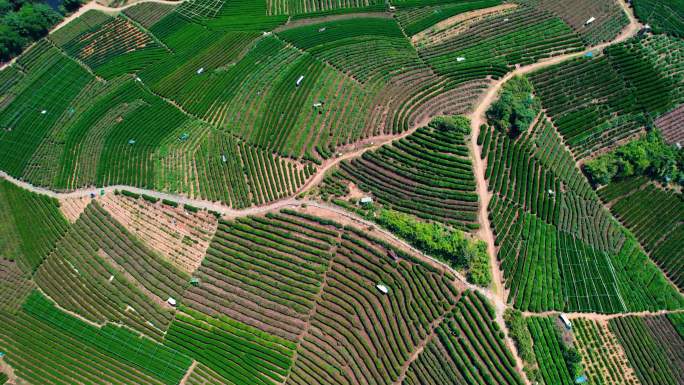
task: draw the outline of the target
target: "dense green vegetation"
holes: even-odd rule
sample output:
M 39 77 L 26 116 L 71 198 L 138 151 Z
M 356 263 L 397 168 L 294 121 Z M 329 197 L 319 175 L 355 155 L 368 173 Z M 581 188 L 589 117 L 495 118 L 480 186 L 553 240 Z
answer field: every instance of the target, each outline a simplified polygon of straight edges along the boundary
M 463 269 L 467 270 L 469 280 L 480 286 L 487 287 L 491 282 L 491 268 L 486 243 L 480 240 L 470 240 L 463 231 L 452 229 L 435 222 L 431 223 L 423 222 L 407 214 L 384 209 L 374 218 L 377 222 L 399 236 L 407 240 L 413 245 L 419 249 L 446 262 L 456 269 Z
M 652 130 L 645 137 L 628 143 L 607 154 L 600 156 L 585 163 L 583 169 L 592 183 L 599 185 L 605 185 L 614 180 L 618 180 L 636 176 L 647 176 L 666 185 L 670 183 L 677 184 L 684 186 L 684 150 L 678 148 L 674 145 L 666 143 L 658 131 Z
M 682 0 L 634 0 L 635 14 L 656 31 L 623 39 L 629 17 L 615 0 L 188 0 L 171 3 L 144 2 L 105 13 L 91 9 L 47 36 L 47 30 L 80 0 L 67 0 L 59 11 L 26 0 L 0 0 L 0 61 L 37 42 L 0 71 L 0 170 L 23 183 L 0 181 L 0 353 L 20 384 L 174 385 L 318 385 L 363 384 L 572 385 L 582 373 L 598 385 L 666 385 L 684 383 L 684 334 L 682 285 L 684 228 L 681 126 L 684 116 L 684 43 L 680 10 L 664 13 Z M 480 121 L 484 96 L 501 89 L 475 139 L 468 116 Z M 571 53 L 572 60 L 551 60 L 526 76 L 498 82 L 517 68 Z M 58 200 L 17 187 L 25 182 L 61 192 Z M 556 312 L 572 312 L 573 329 L 562 327 Z M 578 312 L 614 315 L 585 321 Z M 622 312 L 663 312 L 626 317 Z M 102 187 L 116 185 L 115 197 Z
M 492 126 L 509 134 L 514 137 L 519 135 L 520 133 L 528 130 L 540 112 L 541 106 L 539 100 L 534 98 L 532 85 L 526 77 L 516 77 L 505 83 L 496 102 L 495 101 L 487 112 L 488 123 Z
M 38 1 L 16 0 L 1 0 L 0 5 L 0 62 L 7 61 L 21 53 L 27 45 L 41 38 L 47 34 L 50 28 L 59 22 L 67 12 L 72 12 L 79 8 L 82 0 L 65 0 L 61 3 L 59 11 L 55 11 L 49 4 Z
M 504 313 L 504 319 L 505 323 L 508 328 L 510 338 L 514 341 L 518 354 L 523 361 L 526 374 L 529 380 L 535 380 L 539 375 L 536 365 L 536 357 L 533 349 L 532 338 L 528 325 L 528 321 L 519 310 L 508 308 Z

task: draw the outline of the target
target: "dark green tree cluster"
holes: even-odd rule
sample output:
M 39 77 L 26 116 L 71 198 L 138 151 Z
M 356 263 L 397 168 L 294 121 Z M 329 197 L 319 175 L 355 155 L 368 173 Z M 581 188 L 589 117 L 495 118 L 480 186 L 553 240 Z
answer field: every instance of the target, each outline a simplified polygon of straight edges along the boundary
M 684 186 L 684 150 L 678 148 L 665 142 L 657 130 L 651 130 L 645 137 L 631 142 L 611 152 L 586 163 L 583 167 L 585 173 L 594 185 L 605 185 L 615 180 L 633 176 L 646 176 L 665 184 L 676 183 Z
M 468 269 L 468 279 L 474 284 L 485 287 L 491 283 L 491 275 L 490 260 L 487 251 L 486 243 L 480 240 L 470 240 L 463 231 L 453 229 L 438 223 L 429 223 L 423 222 L 410 215 L 391 210 L 382 209 L 376 219 L 380 224 L 408 241 L 417 248 L 446 262 L 456 269 Z
M 486 114 L 489 124 L 504 132 L 508 132 L 511 137 L 516 137 L 522 132 L 528 129 L 541 109 L 541 104 L 539 100 L 534 97 L 532 85 L 526 77 L 517 76 L 505 83 L 497 101 L 491 105 Z
M 535 381 L 540 377 L 537 369 L 536 358 L 533 348 L 531 334 L 528 328 L 527 320 L 519 310 L 511 308 L 508 308 L 504 313 L 504 320 L 509 330 L 509 335 L 514 342 L 518 351 L 518 352 L 524 363 L 524 369 L 528 377 L 531 381 Z
M 457 131 L 461 132 L 466 135 L 470 133 L 470 120 L 466 117 L 459 115 L 454 116 L 438 116 L 432 119 L 429 125 L 440 130 L 449 131 Z
M 79 8 L 82 0 L 64 0 L 59 13 L 44 2 L 33 2 L 29 0 L 0 0 L 0 61 L 6 61 L 19 54 L 25 46 L 45 36 L 51 27 L 61 20 L 64 14 L 71 12 Z

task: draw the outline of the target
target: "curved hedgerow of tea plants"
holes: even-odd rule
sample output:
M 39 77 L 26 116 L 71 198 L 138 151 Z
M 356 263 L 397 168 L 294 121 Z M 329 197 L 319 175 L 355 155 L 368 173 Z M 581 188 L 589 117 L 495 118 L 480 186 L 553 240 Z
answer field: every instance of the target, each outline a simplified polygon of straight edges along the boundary
M 439 73 L 461 81 L 489 76 L 499 78 L 506 74 L 514 64 L 530 64 L 540 59 L 561 53 L 575 52 L 582 48 L 582 43 L 570 27 L 561 20 L 545 12 L 525 7 L 509 13 L 488 18 L 469 26 L 464 31 L 435 44 L 419 47 L 419 56 Z
M 631 316 L 615 318 L 609 321 L 610 329 L 617 337 L 625 351 L 629 362 L 635 371 L 640 383 L 647 385 L 673 385 L 679 383 L 677 373 L 681 373 L 675 363 L 656 341 L 648 327 L 644 318 L 640 317 Z
M 149 2 L 151 3 L 141 3 L 125 9 L 123 13 L 132 20 L 138 23 L 144 28 L 149 29 L 175 9 L 178 5 L 174 4 L 155 3 Z
M 0 183 L 0 217 L 2 221 L 0 228 L 0 246 L 1 258 L 11 260 L 16 259 L 18 266 L 28 273 L 35 271 L 54 248 L 61 237 L 68 231 L 69 225 L 59 210 L 59 204 L 56 199 L 29 192 L 3 179 Z
M 680 0 L 635 0 L 633 3 L 635 15 L 644 23 L 650 25 L 655 33 L 662 33 L 684 38 L 684 3 Z
M 515 368 L 515 359 L 504 342 L 504 335 L 494 320 L 491 305 L 479 295 L 469 292 L 462 296 L 456 309 L 445 317 L 435 331 L 435 335 L 416 359 L 409 367 L 404 382 L 408 385 L 416 385 L 432 383 L 507 384 L 522 384 L 523 380 Z M 454 363 L 446 366 L 445 362 Z
M 362 82 L 375 78 L 385 76 L 394 71 L 403 70 L 421 65 L 414 49 L 404 37 L 399 26 L 395 20 L 386 18 L 355 18 L 314 24 L 287 29 L 277 33 L 279 37 L 308 52 L 314 56 L 330 64 L 341 71 L 347 73 Z
M 560 0 L 518 0 L 521 2 L 537 8 L 552 12 L 557 15 L 569 25 L 581 36 L 583 41 L 589 45 L 595 45 L 612 40 L 630 23 L 628 17 L 617 2 L 609 0 L 576 0 L 570 6 L 567 2 Z M 592 17 L 593 21 L 587 23 Z
M 684 253 L 679 246 L 684 238 L 684 203 L 680 194 L 672 191 L 666 191 L 649 183 L 645 178 L 633 178 L 612 182 L 598 192 L 601 198 L 610 205 L 611 211 L 632 231 L 651 257 L 664 271 L 679 288 L 684 287 Z
M 468 0 L 463 1 L 453 1 L 442 5 L 426 6 L 421 6 L 410 8 L 401 7 L 396 14 L 396 18 L 404 31 L 408 36 L 412 36 L 431 27 L 440 22 L 460 14 L 467 12 L 500 5 L 502 0 L 478 0 L 474 1 Z
M 27 299 L 22 309 L 33 317 L 49 324 L 56 329 L 65 332 L 81 342 L 85 346 L 96 349 L 115 360 L 132 365 L 144 373 L 155 377 L 169 385 L 175 385 L 181 380 L 191 363 L 191 359 L 174 350 L 146 338 L 142 338 L 137 334 L 125 328 L 109 325 L 98 327 L 87 323 L 58 309 L 53 303 L 38 291 L 33 291 Z
M 433 325 L 454 308 L 458 294 L 451 282 L 450 275 L 428 266 L 403 257 L 403 253 L 389 248 L 402 257 L 393 261 L 386 247 L 365 235 L 364 231 L 347 227 L 326 276 L 325 284 L 310 321 L 310 325 L 300 344 L 295 362 L 287 384 L 298 385 L 312 384 L 363 383 L 388 384 L 398 380 L 402 366 L 407 361 L 418 345 L 430 335 Z M 384 295 L 375 285 L 383 285 L 389 290 Z
M 95 25 L 81 34 L 60 45 L 65 52 L 92 68 L 95 73 L 105 78 L 112 78 L 121 74 L 135 72 L 166 58 L 169 56 L 169 51 L 155 40 L 151 35 L 135 26 L 131 21 L 124 17 L 118 17 L 106 22 Z
M 5 312 L 15 314 L 19 309 L 25 299 L 36 285 L 30 280 L 30 275 L 22 271 L 15 261 L 3 258 L 0 258 L 0 312 Z
M 100 186 L 118 184 L 128 185 L 146 188 L 154 188 L 155 174 L 153 156 L 162 141 L 173 133 L 174 129 L 185 123 L 188 118 L 175 107 L 147 90 L 138 82 L 128 80 L 114 84 L 112 88 L 98 97 L 90 108 L 65 129 L 65 142 L 64 151 L 60 160 L 61 172 L 56 183 L 59 188 L 70 189 L 96 184 Z
M 464 126 L 445 128 L 436 121 L 403 139 L 382 147 L 375 151 L 365 153 L 359 158 L 341 163 L 340 168 L 328 178 L 322 188 L 325 193 L 328 185 L 339 186 L 347 181 L 355 183 L 361 190 L 368 191 L 383 205 L 398 211 L 406 212 L 424 219 L 439 220 L 461 228 L 474 227 L 477 220 L 478 199 L 475 190 L 475 183 L 468 149 L 465 141 L 469 131 L 466 119 Z M 332 189 L 332 193 L 342 195 L 345 191 Z
M 606 385 L 610 384 L 621 385 L 634 384 L 637 380 L 634 371 L 629 364 L 626 356 L 616 337 L 608 328 L 608 323 L 578 318 L 572 321 L 573 333 L 575 337 L 575 343 L 586 367 L 587 377 L 591 383 Z
M 268 385 L 282 383 L 290 368 L 296 344 L 279 338 L 225 316 L 211 317 L 190 309 L 183 309 L 177 315 L 169 329 L 164 344 L 191 356 L 231 383 Z
M 104 382 L 115 385 L 136 385 L 140 384 L 161 385 L 165 383 L 130 364 L 114 358 L 66 331 L 20 311 L 15 316 L 0 311 L 0 321 L 4 325 L 0 330 L 0 341 L 6 354 L 4 358 L 13 369 L 17 376 L 32 383 L 51 385 L 61 385 L 65 383 L 91 383 Z
M 172 310 L 159 305 L 170 297 L 180 300 L 183 290 L 189 279 L 157 256 L 149 253 L 137 240 L 130 237 L 103 213 L 94 202 L 82 214 L 37 271 L 34 278 L 39 287 L 62 307 L 95 322 L 120 322 L 156 340 L 160 340 L 172 317 Z
M 26 74 L 7 92 L 13 96 L 3 103 L 8 103 L 0 112 L 0 151 L 3 155 L 0 159 L 0 168 L 9 174 L 18 178 L 22 177 L 32 157 L 42 142 L 54 129 L 61 116 L 68 112 L 70 105 L 80 92 L 94 77 L 75 62 L 64 55 L 48 41 L 44 39 L 37 43 L 17 60 L 17 66 Z
M 222 201 L 236 208 L 241 208 L 256 204 L 261 204 L 277 200 L 293 194 L 306 182 L 313 173 L 313 168 L 278 156 L 268 151 L 244 143 L 229 135 L 213 130 L 200 144 L 194 156 L 194 161 L 198 186 L 197 196 L 214 201 Z
M 270 214 L 266 217 L 248 217 L 229 222 L 221 220 L 213 240 L 201 265 L 194 275 L 201 283 L 199 287 L 192 287 L 185 293 L 185 300 L 191 308 L 213 315 L 222 314 L 294 342 L 304 329 L 307 316 L 315 302 L 315 298 L 321 287 L 324 272 L 330 263 L 332 248 L 338 236 L 335 230 L 289 213 Z
M 567 385 L 571 385 L 575 383 L 572 375 L 569 371 L 564 358 L 565 352 L 568 348 L 562 339 L 559 330 L 560 326 L 553 318 L 535 317 L 531 317 L 527 321 L 534 344 L 534 349 L 536 360 L 539 364 L 539 371 L 545 383 L 552 384 Z

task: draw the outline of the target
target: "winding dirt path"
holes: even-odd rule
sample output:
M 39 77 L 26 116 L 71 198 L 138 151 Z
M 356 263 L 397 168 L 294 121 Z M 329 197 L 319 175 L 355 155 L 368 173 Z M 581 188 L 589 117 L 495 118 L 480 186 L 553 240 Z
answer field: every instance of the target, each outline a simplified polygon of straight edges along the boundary
M 503 330 L 507 331 L 503 317 L 504 312 L 507 308 L 506 295 L 503 285 L 503 276 L 497 262 L 493 234 L 488 216 L 487 207 L 491 198 L 484 176 L 486 164 L 481 157 L 481 149 L 476 145 L 481 126 L 486 120 L 485 113 L 496 99 L 503 84 L 515 76 L 527 74 L 574 58 L 580 57 L 588 52 L 601 50 L 607 46 L 621 42 L 635 35 L 641 26 L 623 0 L 617 0 L 629 17 L 630 22 L 623 32 L 611 42 L 604 43 L 581 52 L 562 55 L 546 59 L 530 65 L 519 67 L 502 78 L 493 83 L 475 107 L 470 116 L 472 127 L 470 143 L 480 205 L 479 213 L 480 227 L 478 234 L 487 243 L 493 269 L 493 285 L 488 289 L 478 287 L 467 282 L 461 274 L 445 264 L 428 255 L 424 254 L 390 232 L 379 227 L 375 224 L 336 206 L 313 200 L 290 197 L 264 205 L 241 209 L 234 209 L 219 203 L 189 198 L 184 196 L 127 186 L 118 185 L 101 188 L 86 188 L 64 193 L 58 193 L 51 190 L 35 186 L 12 177 L 0 171 L 1 177 L 25 189 L 59 199 L 87 197 L 92 194 L 99 196 L 102 190 L 106 194 L 123 189 L 205 209 L 215 211 L 228 218 L 260 214 L 287 207 L 315 209 L 317 214 L 327 218 L 350 222 L 369 228 L 373 228 L 372 234 L 420 258 L 431 265 L 450 271 L 456 278 L 455 284 L 460 287 L 475 290 L 483 294 L 493 303 L 496 310 L 496 321 Z M 417 123 L 412 129 L 397 135 L 385 135 L 367 139 L 352 146 L 349 151 L 338 157 L 325 161 L 314 176 L 301 187 L 295 195 L 308 192 L 322 181 L 326 173 L 341 161 L 359 156 L 365 152 L 410 135 L 419 127 L 426 125 L 427 121 Z M 99 10 L 108 13 L 116 13 L 141 2 L 153 2 L 167 4 L 179 4 L 168 0 L 142 0 L 135 3 L 116 8 L 106 7 L 92 1 L 57 25 L 52 32 L 91 9 Z M 612 315 L 589 313 L 567 313 L 570 318 L 582 317 L 594 320 L 603 320 L 626 315 L 646 315 L 665 314 L 670 312 L 662 311 L 655 313 L 628 313 Z M 558 315 L 558 311 L 543 313 L 526 313 L 526 315 Z M 505 342 L 513 352 L 517 351 L 508 337 Z M 519 371 L 523 373 L 519 355 L 515 354 Z M 417 358 L 418 351 L 413 355 Z
M 480 132 L 480 126 L 486 122 L 486 111 L 490 108 L 491 104 L 497 100 L 499 92 L 504 84 L 513 77 L 523 75 L 576 58 L 580 57 L 590 52 L 599 51 L 609 46 L 626 40 L 636 35 L 643 26 L 636 19 L 631 10 L 623 0 L 618 0 L 618 2 L 628 16 L 630 23 L 613 41 L 604 43 L 582 51 L 553 57 L 528 65 L 517 68 L 492 84 L 485 94 L 483 99 L 470 116 L 471 122 L 471 151 L 473 155 L 474 172 L 477 184 L 477 192 L 480 199 L 480 210 L 479 214 L 480 228 L 477 235 L 487 243 L 492 267 L 492 290 L 502 301 L 506 302 L 506 292 L 503 285 L 503 276 L 496 257 L 496 248 L 487 209 L 492 196 L 488 189 L 484 175 L 486 166 L 481 156 L 481 148 L 477 144 L 477 138 Z

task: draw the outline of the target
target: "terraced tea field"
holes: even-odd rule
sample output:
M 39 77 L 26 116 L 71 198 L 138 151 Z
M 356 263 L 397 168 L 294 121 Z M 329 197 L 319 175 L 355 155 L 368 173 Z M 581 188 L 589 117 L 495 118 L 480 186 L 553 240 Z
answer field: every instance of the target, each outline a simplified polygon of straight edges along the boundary
M 683 294 L 684 188 L 684 38 L 679 0 L 133 0 L 54 6 L 40 2 L 0 4 L 0 57 L 21 48 L 24 53 L 0 66 L 0 385 L 571 385 L 678 385 L 684 383 L 684 298 Z M 48 16 L 57 11 L 65 20 L 48 31 L 37 30 L 23 19 Z

